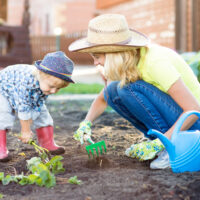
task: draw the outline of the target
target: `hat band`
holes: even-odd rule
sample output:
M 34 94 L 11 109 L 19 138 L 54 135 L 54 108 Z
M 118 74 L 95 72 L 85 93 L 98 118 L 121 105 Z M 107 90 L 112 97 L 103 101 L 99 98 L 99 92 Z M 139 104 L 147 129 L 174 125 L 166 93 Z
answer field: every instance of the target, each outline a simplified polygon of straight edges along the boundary
M 67 77 L 70 77 L 71 79 L 71 74 L 66 74 L 57 72 L 41 64 L 40 65 L 41 67 L 46 70 L 59 74 L 63 75 Z
M 108 30 L 99 30 L 91 27 L 87 28 L 92 32 L 99 33 L 109 33 L 110 34 L 123 32 L 127 31 L 127 28 L 120 29 L 116 30 L 110 30 L 112 31 Z
M 105 44 L 108 45 L 124 45 L 130 42 L 132 38 L 133 37 L 129 37 L 129 38 L 123 41 L 115 43 Z M 92 46 L 93 45 L 106 45 L 104 44 L 94 43 L 88 42 L 88 44 Z

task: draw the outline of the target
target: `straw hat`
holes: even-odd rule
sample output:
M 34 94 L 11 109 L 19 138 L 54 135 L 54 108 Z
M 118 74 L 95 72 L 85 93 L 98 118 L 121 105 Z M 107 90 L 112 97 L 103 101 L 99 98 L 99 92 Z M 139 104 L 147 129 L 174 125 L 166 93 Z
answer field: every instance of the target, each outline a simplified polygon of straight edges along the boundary
M 88 29 L 87 37 L 85 38 L 80 39 L 70 44 L 69 49 L 69 51 L 82 52 L 93 53 L 97 53 L 116 52 L 128 50 L 138 47 L 147 46 L 149 40 L 148 39 L 145 35 L 139 32 L 132 29 L 129 29 L 128 24 L 125 17 L 123 15 L 117 14 L 104 14 L 94 18 L 89 22 Z

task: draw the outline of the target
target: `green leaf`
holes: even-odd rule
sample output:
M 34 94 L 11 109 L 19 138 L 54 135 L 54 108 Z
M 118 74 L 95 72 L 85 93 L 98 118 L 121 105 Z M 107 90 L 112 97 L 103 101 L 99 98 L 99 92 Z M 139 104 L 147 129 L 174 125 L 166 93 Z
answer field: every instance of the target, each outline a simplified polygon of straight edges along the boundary
M 65 170 L 63 167 L 63 163 L 60 161 L 64 159 L 63 158 L 62 156 L 54 156 L 47 164 L 46 162 L 46 166 L 49 167 L 47 168 L 51 170 L 53 174 L 58 174 L 56 173 L 64 172 Z
M 24 183 L 27 182 L 26 184 L 34 184 L 36 179 L 38 178 L 38 175 L 34 174 L 29 174 L 31 175 L 27 175 L 29 176 L 24 179 Z
M 73 176 L 75 177 L 71 177 L 68 179 L 68 183 L 73 184 L 78 184 L 78 185 L 82 184 L 82 181 L 77 179 L 77 176 Z
M 27 165 L 28 169 L 32 171 L 32 167 L 37 166 L 40 162 L 41 164 L 41 158 L 39 157 L 34 157 L 29 160 L 27 160 Z
M 30 183 L 31 184 L 29 181 L 29 178 L 27 176 L 23 176 L 21 180 L 22 181 L 19 181 L 20 186 L 21 185 L 25 185 Z
M 39 186 L 43 186 L 44 185 L 42 179 L 38 176 L 36 180 L 35 178 L 35 183 Z
M 4 185 L 8 185 L 12 180 L 12 176 L 10 175 L 8 175 L 2 179 L 2 184 Z
M 0 180 L 1 182 L 4 177 L 4 172 L 0 172 Z
M 46 187 L 48 188 L 52 187 L 56 185 L 56 179 L 54 175 L 55 174 L 50 174 L 48 178 L 48 180 L 45 184 Z
M 0 198 L 1 200 L 4 196 L 1 192 L 0 194 Z

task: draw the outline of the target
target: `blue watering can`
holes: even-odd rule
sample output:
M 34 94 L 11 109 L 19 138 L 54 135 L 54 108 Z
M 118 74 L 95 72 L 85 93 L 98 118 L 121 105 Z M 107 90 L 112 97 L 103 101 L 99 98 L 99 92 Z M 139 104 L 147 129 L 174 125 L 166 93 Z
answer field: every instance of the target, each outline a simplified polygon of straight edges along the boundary
M 200 112 L 194 111 L 191 111 L 184 113 L 178 121 L 176 125 L 172 134 L 171 140 L 170 140 L 161 133 L 160 132 L 153 129 L 149 130 L 147 134 L 149 135 L 153 135 L 158 137 L 164 145 L 169 155 L 170 160 L 170 164 L 173 172 L 177 173 L 189 171 L 191 172 L 196 171 L 200 171 L 200 130 L 194 130 L 180 131 L 181 126 L 188 116 L 194 114 L 200 117 Z

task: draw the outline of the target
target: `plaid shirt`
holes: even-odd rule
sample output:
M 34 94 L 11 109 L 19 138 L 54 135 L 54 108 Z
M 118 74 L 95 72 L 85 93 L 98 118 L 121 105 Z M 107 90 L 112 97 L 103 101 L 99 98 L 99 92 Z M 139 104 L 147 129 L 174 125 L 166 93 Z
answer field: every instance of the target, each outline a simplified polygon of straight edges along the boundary
M 38 117 L 39 116 L 42 105 L 44 104 L 47 97 L 48 96 L 44 95 L 40 88 L 38 80 L 35 77 L 32 73 L 34 68 L 32 65 L 20 64 L 16 64 L 18 65 L 12 65 L 0 71 L 0 94 L 1 94 L 7 98 L 9 102 L 11 107 L 18 113 L 18 117 L 23 120 L 33 119 Z

